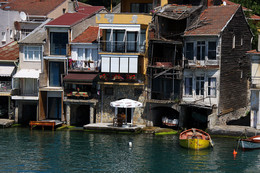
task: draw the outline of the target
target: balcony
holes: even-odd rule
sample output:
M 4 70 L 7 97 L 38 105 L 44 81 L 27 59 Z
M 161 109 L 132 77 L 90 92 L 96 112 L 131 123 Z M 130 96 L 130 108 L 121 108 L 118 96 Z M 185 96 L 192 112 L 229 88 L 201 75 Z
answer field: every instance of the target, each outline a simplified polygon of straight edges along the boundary
M 12 88 L 11 81 L 0 81 L 0 92 L 10 92 Z
M 75 60 L 69 59 L 69 69 L 67 70 L 72 71 L 87 71 L 98 72 L 100 68 L 100 65 L 101 61 L 91 61 L 79 60 Z
M 99 81 L 104 82 L 114 82 L 119 83 L 117 82 L 132 83 L 143 83 L 144 81 L 144 76 L 141 74 L 125 74 L 109 73 L 103 73 L 98 76 L 99 80 Z
M 145 51 L 145 43 L 141 44 L 138 43 L 138 41 L 100 41 L 100 47 L 101 51 L 105 52 L 122 53 L 144 53 Z
M 147 25 L 151 22 L 152 18 L 152 16 L 148 14 L 144 14 L 136 13 L 137 14 L 130 13 L 110 14 L 101 14 L 101 13 L 96 15 L 96 23 L 99 24 L 142 24 Z

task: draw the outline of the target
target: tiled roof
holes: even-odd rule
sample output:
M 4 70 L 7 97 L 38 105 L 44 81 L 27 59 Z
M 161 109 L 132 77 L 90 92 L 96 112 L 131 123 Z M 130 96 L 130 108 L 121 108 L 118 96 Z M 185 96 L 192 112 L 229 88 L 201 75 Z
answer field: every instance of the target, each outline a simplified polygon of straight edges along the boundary
M 73 43 L 92 43 L 96 41 L 97 40 L 99 27 L 93 27 L 91 26 L 89 27 L 82 33 L 71 42 Z M 99 33 L 102 34 L 102 32 Z
M 6 10 L 23 11 L 27 14 L 32 15 L 47 15 L 62 3 L 66 1 L 67 0 L 14 0 L 9 3 L 2 6 L 1 8 Z
M 3 60 L 12 60 L 14 61 L 18 59 L 19 55 L 19 47 L 17 43 L 18 42 L 13 41 L 15 42 L 12 42 L 8 44 L 3 47 L 0 48 L 0 61 Z
M 241 5 L 228 5 L 226 6 L 212 6 L 204 10 L 202 14 L 200 16 L 200 22 L 195 24 L 188 29 L 184 34 L 185 36 L 202 35 L 219 35 L 219 34 L 229 21 L 236 12 L 240 6 Z
M 260 16 L 256 15 L 251 15 L 250 18 L 252 20 L 260 20 Z
M 79 5 L 78 12 L 72 13 L 66 13 L 52 21 L 47 24 L 47 26 L 52 26 L 50 25 L 57 26 L 57 25 L 64 26 L 72 26 L 77 23 L 87 18 L 103 9 L 106 9 L 102 6 L 98 6 L 82 5 L 84 3 L 80 3 Z
M 225 1 L 227 5 L 237 5 L 239 4 L 228 0 L 223 0 L 223 3 Z M 245 7 L 243 7 L 241 8 L 245 11 L 251 11 L 251 10 Z

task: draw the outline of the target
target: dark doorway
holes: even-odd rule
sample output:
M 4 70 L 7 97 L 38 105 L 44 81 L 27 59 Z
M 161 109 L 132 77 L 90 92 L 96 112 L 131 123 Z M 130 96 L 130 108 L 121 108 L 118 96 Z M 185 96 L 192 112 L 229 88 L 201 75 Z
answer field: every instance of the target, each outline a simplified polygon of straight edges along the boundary
M 183 124 L 185 128 L 198 128 L 204 130 L 207 128 L 208 116 L 209 115 L 211 114 L 212 110 L 203 108 L 191 107 L 185 107 L 185 113 L 184 124 Z
M 162 118 L 165 117 L 169 118 L 170 119 L 179 119 L 179 112 L 169 107 L 156 107 L 152 109 L 152 113 L 153 121 L 154 126 L 157 126 L 162 127 L 163 126 L 162 122 Z
M 31 104 L 33 105 L 29 104 L 24 104 L 22 107 L 22 116 L 19 120 L 20 123 L 24 125 L 29 125 L 29 122 L 32 121 L 36 121 L 37 113 L 37 105 Z
M 48 100 L 48 119 L 56 119 L 60 120 L 61 118 L 61 98 L 57 97 L 49 97 Z
M 81 126 L 81 127 L 85 125 L 90 123 L 90 106 L 86 105 L 82 105 L 78 107 L 76 111 L 76 116 L 74 124 L 76 126 Z
M 2 96 L 4 97 L 0 97 L 0 118 L 8 118 L 8 97 L 6 96 Z
M 132 112 L 131 108 L 118 108 L 118 114 L 120 114 L 124 113 L 126 116 L 127 123 L 131 123 Z

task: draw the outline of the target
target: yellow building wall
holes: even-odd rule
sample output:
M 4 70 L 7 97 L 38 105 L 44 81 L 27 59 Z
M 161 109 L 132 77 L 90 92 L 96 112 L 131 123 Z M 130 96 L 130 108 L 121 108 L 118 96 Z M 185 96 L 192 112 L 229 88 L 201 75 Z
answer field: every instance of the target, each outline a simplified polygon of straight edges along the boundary
M 96 15 L 96 23 L 99 24 L 134 24 L 144 24 L 148 25 L 151 21 L 152 17 L 151 15 L 141 14 L 116 14 L 110 13 L 104 14 L 100 13 Z
M 153 3 L 153 0 L 122 0 L 121 3 L 121 12 L 130 12 L 131 3 Z
M 161 0 L 161 6 L 163 6 L 167 4 L 168 4 L 168 0 Z

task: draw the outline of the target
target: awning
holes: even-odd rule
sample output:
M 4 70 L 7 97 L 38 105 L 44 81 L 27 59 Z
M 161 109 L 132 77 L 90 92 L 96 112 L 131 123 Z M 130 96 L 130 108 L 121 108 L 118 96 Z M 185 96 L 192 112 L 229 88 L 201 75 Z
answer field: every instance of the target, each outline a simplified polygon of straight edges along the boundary
M 14 70 L 15 66 L 0 66 L 0 76 L 3 77 L 11 77 L 12 74 Z
M 14 78 L 29 78 L 38 79 L 39 77 L 40 70 L 32 69 L 22 69 L 18 71 L 13 77 Z
M 140 102 L 134 100 L 128 99 L 120 99 L 122 100 L 118 100 L 110 103 L 110 106 L 120 108 L 132 108 L 143 107 L 143 104 Z
M 92 83 L 94 79 L 97 75 L 98 74 L 89 74 L 75 73 L 71 73 L 67 75 L 63 78 L 64 83 L 65 82 L 78 83 Z

